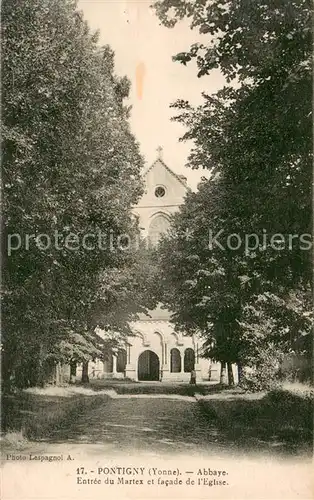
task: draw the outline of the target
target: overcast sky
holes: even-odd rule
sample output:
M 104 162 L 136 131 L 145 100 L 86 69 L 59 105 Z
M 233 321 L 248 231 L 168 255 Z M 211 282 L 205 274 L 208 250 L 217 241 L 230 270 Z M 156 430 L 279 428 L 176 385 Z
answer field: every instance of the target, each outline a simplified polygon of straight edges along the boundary
M 185 165 L 191 144 L 177 142 L 185 130 L 181 125 L 169 120 L 176 112 L 168 106 L 178 98 L 186 99 L 195 104 L 201 102 L 201 92 L 205 90 L 208 93 L 214 92 L 223 85 L 223 78 L 218 72 L 198 80 L 195 65 L 184 66 L 172 61 L 172 56 L 187 49 L 191 44 L 199 40 L 200 35 L 196 31 L 191 31 L 187 23 L 180 22 L 175 28 L 169 29 L 162 26 L 150 6 L 151 0 L 79 0 L 78 5 L 92 29 L 100 30 L 100 44 L 110 44 L 115 53 L 116 72 L 119 76 L 126 75 L 131 80 L 132 86 L 129 102 L 133 107 L 130 121 L 132 130 L 139 142 L 148 167 L 157 157 L 156 147 L 163 146 L 163 159 L 177 173 L 186 175 L 190 186 L 193 190 L 202 175 L 207 175 L 204 171 L 200 172 L 187 169 Z M 143 86 L 141 99 L 139 97 L 136 82 L 136 72 L 140 65 L 143 73 Z

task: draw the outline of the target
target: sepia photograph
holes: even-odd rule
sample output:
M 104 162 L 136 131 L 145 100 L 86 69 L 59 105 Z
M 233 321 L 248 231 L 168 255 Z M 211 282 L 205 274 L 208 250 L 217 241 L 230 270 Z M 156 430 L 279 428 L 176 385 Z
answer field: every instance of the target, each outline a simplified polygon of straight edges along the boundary
M 300 0 L 3 0 L 1 10 L 2 116 L 1 279 L 1 496 L 3 500 L 142 499 L 204 499 L 309 500 L 313 498 L 313 292 L 312 1 Z

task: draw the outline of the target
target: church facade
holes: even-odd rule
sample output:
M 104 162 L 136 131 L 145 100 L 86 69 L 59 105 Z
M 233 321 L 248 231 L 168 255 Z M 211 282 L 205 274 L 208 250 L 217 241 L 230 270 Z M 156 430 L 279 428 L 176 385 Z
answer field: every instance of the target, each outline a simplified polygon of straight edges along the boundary
M 129 379 L 138 380 L 189 381 L 191 371 L 195 369 L 197 380 L 207 380 L 214 375 L 215 366 L 207 360 L 201 357 L 202 349 L 202 341 L 196 337 L 184 336 L 175 332 L 174 327 L 170 320 L 170 312 L 158 306 L 154 311 L 150 311 L 148 316 L 141 315 L 138 321 L 133 324 L 132 328 L 136 336 L 129 339 L 128 356 L 125 374 Z M 140 201 L 133 211 L 138 220 L 143 235 L 153 244 L 157 244 L 161 235 L 167 231 L 170 226 L 170 216 L 179 209 L 183 202 L 188 189 L 186 178 L 176 174 L 165 164 L 160 154 L 157 159 L 144 174 L 145 191 Z
M 138 320 L 131 325 L 134 336 L 129 337 L 124 348 L 104 362 L 99 360 L 89 364 L 89 377 L 106 378 L 125 378 L 137 381 L 163 381 L 186 382 L 190 381 L 191 371 L 195 369 L 197 382 L 206 381 L 219 382 L 220 372 L 220 363 L 215 363 L 202 357 L 202 339 L 196 336 L 185 336 L 176 332 L 173 325 L 170 321 L 170 312 L 161 307 L 158 307 L 147 315 L 140 315 Z M 170 225 L 170 216 L 179 209 L 188 190 L 186 178 L 173 172 L 164 162 L 160 154 L 158 158 L 144 174 L 145 191 L 137 206 L 133 210 L 134 215 L 138 218 L 139 226 L 142 233 L 153 244 L 157 244 L 161 235 L 167 231 Z

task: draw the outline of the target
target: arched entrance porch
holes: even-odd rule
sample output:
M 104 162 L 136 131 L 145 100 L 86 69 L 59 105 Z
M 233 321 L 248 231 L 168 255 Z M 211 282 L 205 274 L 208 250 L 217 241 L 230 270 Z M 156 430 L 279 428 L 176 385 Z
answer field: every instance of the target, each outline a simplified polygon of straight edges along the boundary
M 159 358 L 157 354 L 150 350 L 146 350 L 141 353 L 138 359 L 138 380 L 147 381 L 158 381 L 160 376 L 160 365 Z

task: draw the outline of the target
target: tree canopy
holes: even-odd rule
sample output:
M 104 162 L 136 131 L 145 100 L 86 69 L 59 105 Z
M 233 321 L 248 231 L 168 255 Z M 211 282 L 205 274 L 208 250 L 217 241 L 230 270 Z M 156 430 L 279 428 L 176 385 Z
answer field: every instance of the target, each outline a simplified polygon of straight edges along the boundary
M 312 130 L 311 105 L 311 6 L 308 1 L 288 2 L 253 1 L 161 0 L 153 5 L 163 25 L 171 27 L 184 18 L 189 18 L 192 28 L 199 30 L 204 41 L 192 45 L 189 49 L 174 56 L 174 60 L 186 64 L 196 59 L 199 78 L 218 68 L 226 78 L 226 85 L 214 94 L 203 93 L 203 103 L 195 108 L 188 102 L 179 99 L 172 106 L 178 113 L 174 118 L 188 128 L 182 139 L 193 141 L 188 167 L 210 169 L 211 179 L 200 184 L 198 193 L 189 196 L 179 215 L 175 218 L 172 237 L 160 249 L 161 269 L 169 291 L 165 296 L 172 308 L 177 327 L 198 328 L 208 341 L 212 355 L 221 360 L 247 362 L 251 338 L 247 331 L 253 331 L 256 345 L 261 348 L 262 343 L 257 343 L 260 328 L 264 331 L 263 339 L 282 345 L 283 333 L 289 331 L 289 349 L 295 348 L 295 341 L 302 333 L 310 334 L 309 302 L 312 271 L 311 206 Z M 284 322 L 277 321 L 278 317 L 286 317 Z M 187 230 L 190 238 L 182 238 Z M 251 357 L 256 360 L 257 349 Z M 175 250 L 170 256 L 169 246 Z M 275 326 L 269 326 L 270 317 Z
M 143 307 L 142 296 L 138 293 L 139 283 L 137 249 L 132 245 L 126 250 L 120 235 L 126 234 L 132 242 L 138 231 L 129 211 L 142 194 L 141 173 L 143 161 L 128 122 L 129 110 L 122 101 L 128 95 L 129 81 L 114 74 L 114 52 L 107 46 L 99 47 L 97 33 L 92 33 L 72 0 L 8 0 L 2 3 L 2 16 L 3 174 L 3 326 L 4 380 L 22 377 L 21 385 L 38 381 L 41 363 L 57 352 L 72 352 L 77 361 L 98 353 L 98 345 L 92 334 L 95 324 L 101 324 L 126 336 L 128 321 Z

